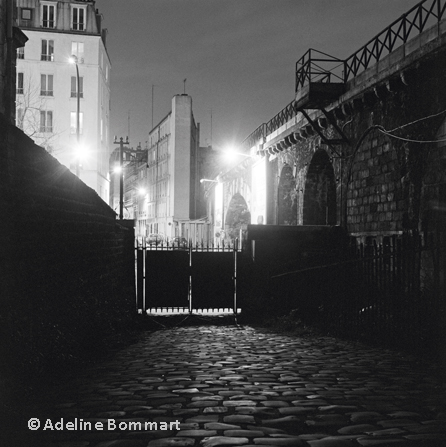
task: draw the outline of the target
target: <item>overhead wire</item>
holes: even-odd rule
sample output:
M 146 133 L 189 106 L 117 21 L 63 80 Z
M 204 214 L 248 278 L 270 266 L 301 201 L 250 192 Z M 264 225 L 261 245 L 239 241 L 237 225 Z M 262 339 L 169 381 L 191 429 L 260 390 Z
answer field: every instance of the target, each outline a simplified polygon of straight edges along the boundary
M 398 136 L 391 133 L 383 128 L 377 127 L 378 130 L 382 133 L 392 138 L 408 142 L 423 144 L 430 144 L 440 142 L 446 142 L 446 139 L 428 140 L 417 140 L 401 137 Z

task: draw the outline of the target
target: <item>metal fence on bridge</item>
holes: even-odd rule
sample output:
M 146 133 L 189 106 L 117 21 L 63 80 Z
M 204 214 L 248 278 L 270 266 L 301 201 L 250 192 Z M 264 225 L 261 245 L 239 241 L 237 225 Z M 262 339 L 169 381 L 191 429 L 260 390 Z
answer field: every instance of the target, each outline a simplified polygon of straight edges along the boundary
M 295 77 L 295 91 L 297 92 L 309 83 L 326 82 L 324 83 L 337 82 L 346 83 L 390 54 L 413 38 L 421 34 L 431 27 L 437 26 L 440 30 L 440 23 L 446 16 L 446 0 L 423 0 L 393 22 L 350 56 L 345 59 L 340 59 L 314 49 L 310 49 L 296 62 Z M 262 123 L 241 143 L 245 151 L 249 149 L 285 124 L 299 112 L 294 100 L 266 123 Z

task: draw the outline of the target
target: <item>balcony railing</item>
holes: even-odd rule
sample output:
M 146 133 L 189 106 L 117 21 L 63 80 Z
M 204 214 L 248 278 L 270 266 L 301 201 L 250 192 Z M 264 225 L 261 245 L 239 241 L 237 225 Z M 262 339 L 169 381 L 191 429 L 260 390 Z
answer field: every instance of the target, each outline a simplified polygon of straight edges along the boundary
M 297 61 L 296 66 L 296 92 L 309 83 L 320 82 L 325 83 L 340 82 L 344 82 L 344 61 L 314 49 L 309 49 L 302 58 Z

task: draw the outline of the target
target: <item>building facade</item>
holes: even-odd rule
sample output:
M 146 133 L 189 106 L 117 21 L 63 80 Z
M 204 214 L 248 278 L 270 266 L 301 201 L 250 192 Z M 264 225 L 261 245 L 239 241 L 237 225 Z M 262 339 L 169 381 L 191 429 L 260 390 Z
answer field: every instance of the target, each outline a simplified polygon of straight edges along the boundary
M 137 166 L 135 178 L 132 168 L 132 182 L 136 201 L 135 214 L 137 234 L 141 236 L 146 236 L 151 233 L 161 234 L 168 240 L 176 236 L 182 236 L 188 239 L 192 237 L 191 224 L 198 218 L 197 201 L 197 184 L 199 184 L 198 161 L 199 139 L 199 125 L 195 122 L 192 109 L 192 99 L 189 95 L 183 94 L 174 96 L 172 100 L 172 108 L 168 115 L 156 126 L 150 131 L 147 150 L 147 164 Z
M 16 53 L 17 49 L 23 47 L 28 39 L 16 25 L 14 20 L 15 8 L 15 0 L 0 0 L 0 59 L 3 63 L 0 66 L 0 114 L 2 114 L 8 123 L 15 123 L 15 90 L 16 68 Z
M 17 58 L 16 125 L 54 156 L 60 162 L 74 172 L 108 204 L 109 198 L 109 167 L 110 149 L 109 132 L 110 110 L 110 72 L 111 66 L 106 46 L 106 30 L 102 29 L 100 13 L 95 9 L 95 0 L 74 1 L 68 0 L 51 1 L 43 0 L 17 0 L 16 22 L 28 39 L 25 47 L 18 50 Z

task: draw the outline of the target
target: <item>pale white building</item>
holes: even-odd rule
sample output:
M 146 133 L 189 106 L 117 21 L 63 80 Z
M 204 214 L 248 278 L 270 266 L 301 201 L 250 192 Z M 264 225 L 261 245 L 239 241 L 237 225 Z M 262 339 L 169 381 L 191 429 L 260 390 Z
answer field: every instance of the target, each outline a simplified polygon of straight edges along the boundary
M 101 18 L 93 0 L 60 0 L 56 1 L 40 0 L 17 0 L 16 23 L 29 39 L 24 48 L 18 49 L 17 70 L 16 125 L 67 167 L 75 173 L 105 201 L 109 204 L 109 162 L 111 146 L 110 137 L 110 61 L 106 47 L 106 30 L 102 29 Z M 74 62 L 70 63 L 70 56 L 75 56 Z
M 197 170 L 198 162 L 197 156 L 199 147 L 199 125 L 195 123 L 192 108 L 192 98 L 187 94 L 173 96 L 171 112 L 156 126 L 150 131 L 147 152 L 147 165 L 140 167 L 134 185 L 135 190 L 144 192 L 138 195 L 136 214 L 136 221 L 137 234 L 145 236 L 151 233 L 163 234 L 169 241 L 172 237 L 179 236 L 193 239 L 193 228 L 197 218 L 197 187 L 199 179 Z

